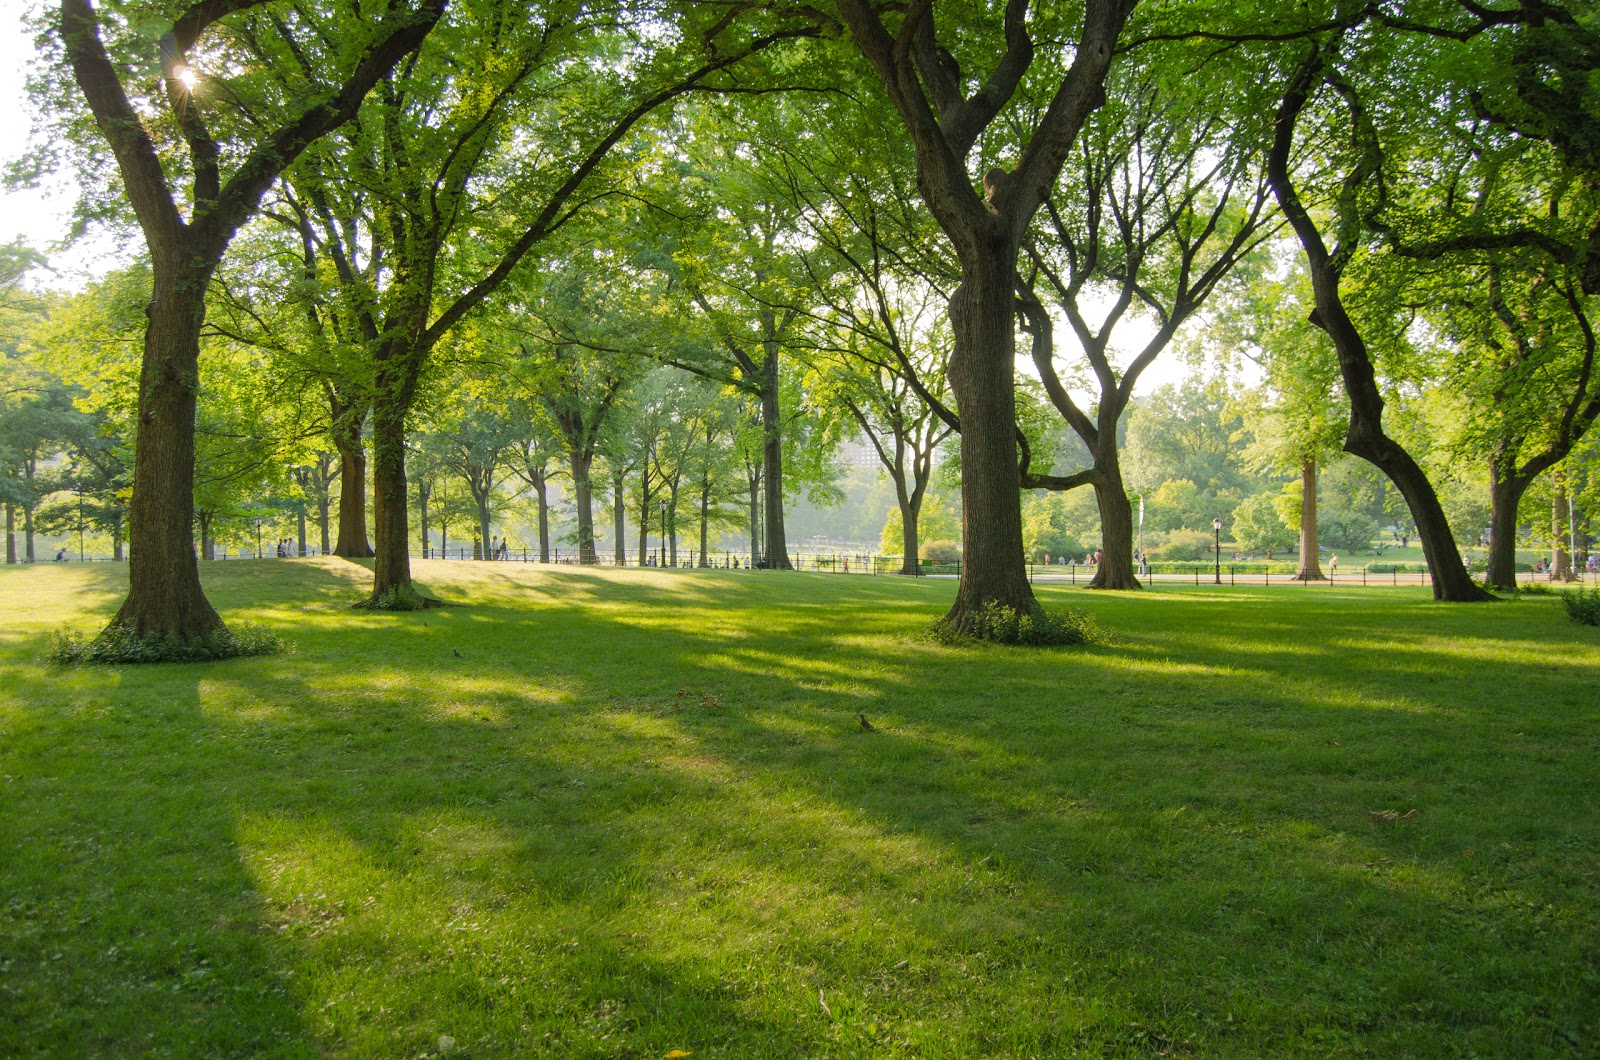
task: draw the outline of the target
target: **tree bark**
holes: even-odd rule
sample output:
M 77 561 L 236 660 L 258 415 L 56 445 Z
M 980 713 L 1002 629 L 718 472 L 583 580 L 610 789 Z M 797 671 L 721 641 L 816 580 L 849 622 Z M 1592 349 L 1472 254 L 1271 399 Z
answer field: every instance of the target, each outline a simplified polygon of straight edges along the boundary
M 1102 526 L 1101 559 L 1088 587 L 1096 589 L 1129 590 L 1142 588 L 1134 569 L 1133 553 L 1134 543 L 1134 523 L 1132 511 L 1120 473 L 1120 463 L 1113 453 L 1107 468 L 1105 461 L 1096 461 L 1100 466 L 1093 483 Z M 1111 445 L 1115 445 L 1113 429 Z
M 8 502 L 5 506 L 6 524 L 6 564 L 11 565 L 18 563 L 16 545 L 15 522 L 15 506 Z
M 1491 497 L 1491 523 L 1485 582 L 1490 588 L 1515 589 L 1517 585 L 1515 551 L 1520 503 L 1533 478 L 1506 469 L 1505 464 L 1514 462 L 1514 455 L 1509 462 L 1501 452 L 1491 463 L 1490 493 Z
M 308 552 L 308 523 L 305 511 L 302 509 L 297 512 L 297 556 L 304 557 Z
M 766 349 L 762 369 L 761 411 L 763 436 L 764 530 L 764 556 L 768 568 L 790 570 L 792 566 L 787 550 L 784 517 L 782 454 L 782 428 L 779 395 L 779 354 L 775 340 L 765 342 Z
M 1321 570 L 1317 526 L 1317 468 L 1314 460 L 1306 460 L 1302 462 L 1301 475 L 1302 496 L 1301 501 L 1299 555 L 1298 570 L 1293 580 L 1310 581 L 1325 581 L 1325 576 Z
M 1552 560 L 1550 580 L 1568 582 L 1575 580 L 1571 559 L 1567 522 L 1568 515 L 1565 482 L 1565 477 L 1558 467 L 1553 484 L 1552 511 Z
M 538 530 L 540 563 L 549 564 L 550 558 L 549 506 L 547 495 L 547 480 L 542 474 L 534 484 L 535 494 L 538 506 Z
M 969 631 L 980 609 L 993 603 L 1030 614 L 1038 608 L 1027 578 L 1022 536 L 1015 413 L 1013 283 L 1016 245 L 998 237 L 985 258 L 968 255 L 962 264 L 962 279 L 948 306 L 955 341 L 948 376 L 961 418 L 963 530 L 961 579 L 956 598 L 944 621 L 957 631 Z
M 710 566 L 707 554 L 708 544 L 709 499 L 711 491 L 709 475 L 703 475 L 699 498 L 699 559 L 697 565 L 702 568 Z
M 204 297 L 213 267 L 179 267 L 166 259 L 180 256 L 175 247 L 153 257 L 153 297 L 147 312 L 129 524 L 133 547 L 129 563 L 130 592 L 110 624 L 141 636 L 162 635 L 193 641 L 225 627 L 201 588 L 193 542 L 195 439 L 200 328 L 204 317 Z
M 753 566 L 761 555 L 760 528 L 760 489 L 761 479 L 759 475 L 747 477 L 749 492 L 749 524 L 750 562 Z
M 332 438 L 340 458 L 340 488 L 337 544 L 334 549 L 334 555 L 349 558 L 365 558 L 374 556 L 374 549 L 369 540 L 366 513 L 366 494 L 367 468 L 366 455 L 360 434 L 363 417 L 355 417 L 353 423 L 348 422 L 352 417 L 348 413 L 338 418 L 341 426 L 332 432 Z
M 625 546 L 625 513 L 624 476 L 616 475 L 612 479 L 613 509 L 613 528 L 614 538 L 613 549 L 615 566 L 621 567 L 626 565 Z
M 908 576 L 918 575 L 919 551 L 919 526 L 921 497 L 904 496 L 899 505 L 902 518 L 902 538 L 903 558 L 901 574 Z
M 374 528 L 376 541 L 372 600 L 379 600 L 390 594 L 408 595 L 414 593 L 410 568 L 407 517 L 407 481 L 405 467 L 405 406 L 384 404 L 375 405 L 373 412 L 373 459 Z M 349 489 L 348 481 L 341 488 Z
M 419 524 L 420 534 L 420 551 L 422 558 L 428 558 L 430 553 L 428 503 L 431 496 L 431 490 L 425 479 L 419 480 L 418 491 Z
M 578 559 L 580 564 L 593 565 L 596 561 L 596 556 L 591 473 L 593 456 L 580 450 L 569 450 L 569 458 L 577 517 Z

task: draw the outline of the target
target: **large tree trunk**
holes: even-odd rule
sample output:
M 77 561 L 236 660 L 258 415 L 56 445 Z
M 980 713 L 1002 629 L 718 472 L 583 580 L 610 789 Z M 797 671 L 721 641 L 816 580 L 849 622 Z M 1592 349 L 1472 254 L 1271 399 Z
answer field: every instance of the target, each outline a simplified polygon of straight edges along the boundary
M 129 520 L 132 548 L 129 565 L 129 594 L 110 624 L 141 636 L 163 635 L 191 641 L 225 628 L 201 587 L 193 542 L 195 440 L 199 339 L 211 269 L 163 267 L 157 254 L 153 297 L 148 309 L 139 399 L 132 493 Z
M 408 496 L 405 466 L 405 409 L 403 403 L 378 403 L 373 409 L 373 464 L 375 560 L 372 599 L 376 601 L 392 594 L 404 599 L 415 595 L 409 563 Z M 350 489 L 350 481 L 342 482 L 342 491 Z
M 340 488 L 337 544 L 333 554 L 348 558 L 374 557 L 374 547 L 369 543 L 366 513 L 366 455 L 360 434 L 361 419 L 356 419 L 353 425 L 348 424 L 349 414 L 341 418 L 342 427 L 331 433 L 340 458 Z
M 1524 476 L 1504 472 L 1500 459 L 1491 462 L 1490 492 L 1491 496 L 1491 524 L 1485 584 L 1492 588 L 1513 589 L 1517 587 L 1515 551 L 1520 502 L 1532 480 Z
M 124 560 L 124 543 L 122 521 L 120 517 L 114 521 L 112 528 L 113 552 L 113 560 L 118 563 Z
M 1317 523 L 1317 468 L 1314 460 L 1307 460 L 1302 463 L 1301 474 L 1302 495 L 1300 513 L 1300 533 L 1298 570 L 1293 580 L 1310 581 L 1326 580 L 1320 565 Z
M 18 563 L 16 545 L 15 522 L 15 508 L 13 504 L 7 503 L 5 507 L 6 521 L 6 564 L 14 564 Z
M 768 568 L 793 569 L 787 551 L 784 521 L 782 455 L 782 435 L 778 384 L 779 354 L 775 343 L 768 341 L 763 367 L 761 404 L 763 437 L 763 475 L 765 490 L 765 540 L 764 555 Z
M 1107 461 L 1100 462 L 1100 472 L 1093 484 L 1102 527 L 1101 558 L 1089 587 L 1097 589 L 1129 590 L 1142 588 L 1134 570 L 1133 552 L 1134 542 L 1134 523 L 1132 511 L 1120 473 L 1120 465 L 1113 454 L 1109 461 L 1109 475 L 1106 469 Z
M 625 545 L 625 511 L 624 480 L 620 475 L 612 480 L 613 507 L 614 565 L 619 567 L 626 566 Z
M 302 509 L 297 512 L 297 556 L 304 557 L 308 552 L 308 522 L 305 511 Z
M 988 256 L 963 263 L 962 280 L 948 304 L 955 341 L 948 375 L 961 419 L 961 480 L 963 511 L 963 560 L 957 597 L 944 621 L 957 631 L 969 631 L 979 610 L 992 603 L 1030 614 L 1038 608 L 1028 582 L 1023 549 L 1015 417 L 1013 273 L 1016 247 L 996 239 Z
M 596 563 L 591 474 L 592 456 L 580 451 L 571 451 L 569 456 L 577 518 L 577 532 L 580 564 L 591 565 Z
M 469 473 L 468 482 L 475 504 L 482 551 L 478 558 L 498 558 L 491 551 L 492 538 L 491 533 L 490 486 L 488 474 L 481 481 Z M 542 479 L 538 486 L 540 510 L 541 546 L 545 540 L 545 516 L 544 485 Z M 542 562 L 548 562 L 548 555 L 541 555 Z

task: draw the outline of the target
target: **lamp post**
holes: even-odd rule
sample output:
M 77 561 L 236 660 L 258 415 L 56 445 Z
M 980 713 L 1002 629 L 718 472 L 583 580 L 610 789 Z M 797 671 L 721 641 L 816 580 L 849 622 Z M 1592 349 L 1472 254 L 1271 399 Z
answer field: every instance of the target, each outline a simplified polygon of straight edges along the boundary
M 1215 556 L 1215 584 L 1221 585 L 1220 574 L 1220 531 L 1222 524 L 1221 518 L 1214 518 L 1213 522 L 1214 534 L 1215 538 L 1214 542 Z
M 660 525 L 660 535 L 658 567 L 664 568 L 666 560 L 667 514 L 667 501 L 662 497 L 659 501 Z
M 262 541 L 262 530 L 264 522 L 263 518 L 258 516 L 254 520 L 254 524 L 257 531 L 258 546 L 257 551 L 257 559 L 263 558 Z

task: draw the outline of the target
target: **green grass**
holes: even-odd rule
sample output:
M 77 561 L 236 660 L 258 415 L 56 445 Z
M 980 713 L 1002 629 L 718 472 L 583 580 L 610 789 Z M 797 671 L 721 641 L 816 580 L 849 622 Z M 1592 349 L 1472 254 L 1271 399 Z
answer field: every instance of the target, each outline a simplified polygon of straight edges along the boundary
M 1042 589 L 1045 605 L 1087 607 L 1113 637 L 1102 647 L 1036 651 L 935 643 L 921 634 L 946 606 L 954 583 L 743 572 L 541 571 L 513 565 L 423 563 L 418 577 L 451 607 L 406 615 L 352 611 L 368 573 L 328 560 L 206 566 L 208 591 L 228 619 L 255 621 L 293 642 L 295 655 L 206 664 L 61 669 L 43 661 L 53 627 L 94 630 L 121 598 L 117 567 L 0 570 L 0 1055 L 661 1057 L 676 1048 L 700 1057 L 1568 1056 L 1600 1042 L 1600 643 L 1550 596 L 1458 607 L 1431 604 L 1424 589 L 1174 588 L 1123 596 Z

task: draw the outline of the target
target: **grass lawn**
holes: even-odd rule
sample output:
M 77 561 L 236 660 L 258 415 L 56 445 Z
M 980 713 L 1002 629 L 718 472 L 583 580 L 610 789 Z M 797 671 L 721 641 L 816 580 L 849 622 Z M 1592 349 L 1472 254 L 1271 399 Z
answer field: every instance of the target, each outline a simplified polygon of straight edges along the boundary
M 338 559 L 207 565 L 207 589 L 227 618 L 268 624 L 297 645 L 296 655 L 199 665 L 62 670 L 41 661 L 51 628 L 95 628 L 120 600 L 122 569 L 49 565 L 0 571 L 0 1055 L 248 1056 L 858 1057 L 1269 1056 L 1571 1056 L 1600 1042 L 1600 642 L 1548 596 L 1473 606 L 1434 605 L 1425 589 L 1165 588 L 1122 597 L 1054 587 L 1041 597 L 1094 610 L 1114 643 L 1085 650 L 1031 651 L 933 644 L 918 635 L 947 605 L 953 582 L 739 572 L 537 570 L 509 564 L 421 563 L 420 581 L 454 607 L 406 616 L 350 611 L 369 574 Z

